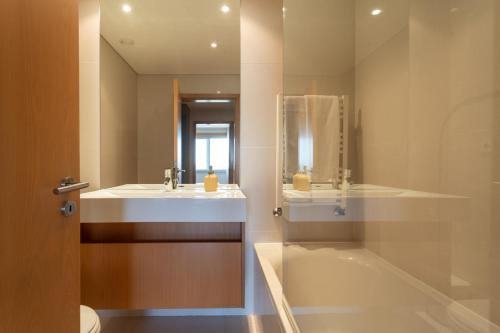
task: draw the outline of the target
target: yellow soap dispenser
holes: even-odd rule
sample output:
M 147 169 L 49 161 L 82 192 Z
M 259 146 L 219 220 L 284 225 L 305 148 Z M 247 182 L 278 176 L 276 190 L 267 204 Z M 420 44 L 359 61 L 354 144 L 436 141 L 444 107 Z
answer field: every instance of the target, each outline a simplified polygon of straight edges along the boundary
M 210 166 L 209 169 L 208 173 L 209 174 L 204 177 L 204 188 L 206 192 L 213 192 L 217 191 L 218 185 L 218 177 L 215 173 L 212 166 Z
M 307 169 L 305 165 L 304 168 L 302 172 L 300 172 L 300 171 L 293 176 L 293 186 L 294 190 L 305 191 L 310 191 L 311 189 L 311 179 L 309 175 L 307 173 Z

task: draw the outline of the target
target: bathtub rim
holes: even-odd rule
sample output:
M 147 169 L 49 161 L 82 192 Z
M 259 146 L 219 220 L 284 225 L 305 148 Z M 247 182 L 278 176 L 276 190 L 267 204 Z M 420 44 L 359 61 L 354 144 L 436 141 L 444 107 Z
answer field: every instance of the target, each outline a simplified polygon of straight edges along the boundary
M 283 333 L 300 333 L 299 329 L 294 320 L 291 312 L 285 308 L 288 306 L 283 296 L 283 291 L 281 282 L 271 260 L 278 260 L 282 261 L 282 243 L 255 243 L 254 248 L 260 268 L 266 282 L 265 287 L 274 308 L 278 316 L 280 325 Z

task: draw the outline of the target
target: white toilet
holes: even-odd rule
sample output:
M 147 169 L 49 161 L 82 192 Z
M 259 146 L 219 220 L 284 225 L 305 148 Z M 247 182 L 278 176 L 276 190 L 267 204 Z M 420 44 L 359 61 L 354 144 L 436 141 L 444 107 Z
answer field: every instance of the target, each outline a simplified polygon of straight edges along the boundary
M 100 323 L 99 318 L 97 314 L 94 310 L 89 307 L 82 305 L 80 307 L 80 333 L 99 333 L 100 331 Z

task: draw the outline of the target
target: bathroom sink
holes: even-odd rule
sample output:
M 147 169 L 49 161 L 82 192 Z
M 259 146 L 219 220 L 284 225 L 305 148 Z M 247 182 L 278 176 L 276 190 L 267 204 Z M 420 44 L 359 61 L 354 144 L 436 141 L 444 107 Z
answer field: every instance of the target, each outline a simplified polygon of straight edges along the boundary
M 167 192 L 162 184 L 131 184 L 129 185 L 124 185 L 103 190 L 108 195 L 112 197 L 133 198 L 142 198 L 146 197 L 159 198 L 188 198 L 195 199 L 218 198 L 237 198 L 243 196 L 237 185 L 222 185 L 217 192 L 205 192 L 203 186 L 195 184 L 191 184 L 181 185 L 175 190 Z M 99 193 L 101 196 L 103 193 Z
M 110 222 L 246 222 L 246 198 L 237 185 L 221 185 L 217 192 L 205 192 L 202 184 L 189 184 L 181 185 L 175 190 L 167 192 L 162 184 L 129 184 L 81 194 L 81 223 Z

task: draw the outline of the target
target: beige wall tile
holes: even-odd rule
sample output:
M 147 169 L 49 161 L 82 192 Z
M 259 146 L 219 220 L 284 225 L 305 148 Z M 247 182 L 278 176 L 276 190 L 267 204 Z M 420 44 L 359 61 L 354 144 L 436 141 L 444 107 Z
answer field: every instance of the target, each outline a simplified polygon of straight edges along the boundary
M 172 134 L 172 79 L 161 76 L 148 76 L 138 75 L 138 179 L 139 183 L 159 183 L 163 178 L 165 168 L 173 167 L 173 162 L 172 157 L 173 153 L 172 146 L 173 139 Z
M 80 62 L 99 62 L 99 46 L 100 24 L 100 9 L 99 0 L 79 0 L 79 40 L 80 45 L 79 52 Z
M 80 76 L 79 80 L 80 86 L 80 110 L 79 114 L 80 118 L 80 180 L 90 182 L 90 187 L 83 191 L 90 191 L 100 188 L 100 114 L 99 106 L 100 102 L 99 81 L 99 0 L 80 0 L 79 40 L 80 62 Z
M 100 51 L 101 55 L 100 64 L 101 69 L 100 82 L 101 102 L 100 106 L 101 122 L 101 187 L 106 188 L 126 184 L 133 184 L 138 182 L 137 159 L 137 74 L 111 46 L 108 42 L 101 38 Z
M 408 110 L 409 96 L 408 29 L 404 29 L 390 39 L 382 46 L 373 52 L 356 67 L 355 86 L 355 109 L 360 110 L 361 118 L 361 143 L 358 147 L 361 151 L 357 152 L 363 164 L 361 177 L 364 183 L 406 188 L 407 185 L 408 152 Z
M 94 190 L 100 188 L 100 103 L 99 80 L 99 63 L 93 62 L 80 62 L 80 157 L 80 180 L 90 182 L 90 187 L 86 191 Z
M 285 74 L 284 77 L 284 89 L 285 95 L 347 95 L 354 96 L 354 70 L 351 70 L 339 76 L 313 76 Z
M 282 63 L 282 1 L 274 0 L 247 0 L 241 2 L 241 39 L 242 43 L 241 48 L 241 64 L 254 63 Z
M 280 220 L 276 218 L 271 214 L 276 205 L 275 197 L 275 181 L 276 155 L 275 148 L 271 147 L 241 147 L 240 187 L 247 197 L 247 201 L 248 219 L 247 230 L 255 231 L 274 232 L 281 231 L 280 226 Z
M 282 66 L 279 64 L 242 64 L 242 91 L 244 92 L 241 97 L 241 147 L 259 146 L 276 147 L 276 130 L 277 96 L 282 90 Z

